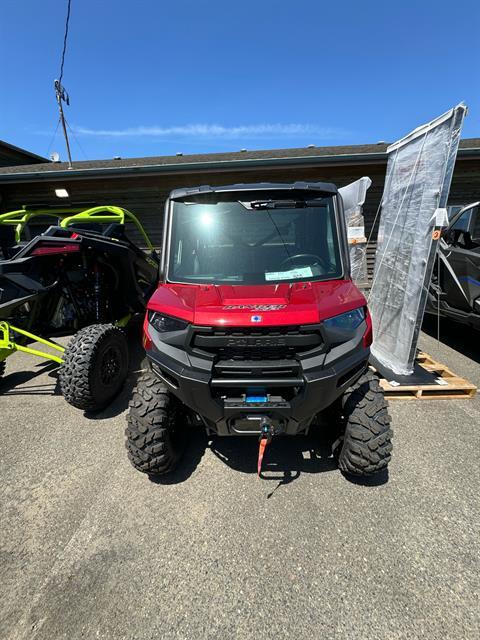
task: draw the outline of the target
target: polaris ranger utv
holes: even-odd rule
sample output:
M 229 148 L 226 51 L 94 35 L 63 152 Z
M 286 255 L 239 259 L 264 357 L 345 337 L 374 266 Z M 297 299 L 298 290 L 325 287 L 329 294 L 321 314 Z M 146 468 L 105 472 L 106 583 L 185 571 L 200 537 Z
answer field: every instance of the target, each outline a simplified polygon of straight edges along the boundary
M 391 456 L 391 430 L 386 401 L 377 380 L 367 366 L 373 329 L 363 294 L 352 284 L 342 198 L 333 184 L 300 182 L 292 184 L 256 184 L 174 190 L 167 201 L 159 286 L 147 305 L 143 338 L 150 369 L 139 381 L 130 404 L 126 444 L 130 461 L 140 471 L 154 476 L 170 472 L 179 460 L 185 446 L 187 430 L 196 424 L 205 428 L 209 436 L 251 435 L 260 439 L 258 467 L 260 472 L 265 445 L 274 437 L 307 433 L 316 415 L 329 409 L 339 427 L 339 437 L 333 448 L 342 472 L 359 475 L 371 474 L 386 468 Z

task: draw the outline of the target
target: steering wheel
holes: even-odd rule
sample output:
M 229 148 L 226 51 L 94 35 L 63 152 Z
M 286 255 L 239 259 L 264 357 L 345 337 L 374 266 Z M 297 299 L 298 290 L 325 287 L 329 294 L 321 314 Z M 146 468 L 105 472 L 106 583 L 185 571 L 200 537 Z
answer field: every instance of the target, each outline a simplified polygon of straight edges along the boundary
M 281 267 L 286 266 L 288 263 L 292 263 L 301 259 L 303 260 L 308 259 L 314 259 L 307 264 L 312 265 L 318 264 L 324 271 L 328 271 L 328 265 L 326 261 L 321 257 L 315 254 L 307 253 L 300 253 L 292 256 L 289 256 L 281 262 Z

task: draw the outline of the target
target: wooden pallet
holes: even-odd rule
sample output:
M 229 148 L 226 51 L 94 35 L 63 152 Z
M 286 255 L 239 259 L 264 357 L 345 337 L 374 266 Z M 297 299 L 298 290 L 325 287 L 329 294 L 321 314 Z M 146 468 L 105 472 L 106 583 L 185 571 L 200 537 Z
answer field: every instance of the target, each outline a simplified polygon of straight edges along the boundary
M 442 383 L 437 384 L 413 385 L 403 385 L 395 386 L 385 379 L 381 378 L 380 383 L 385 392 L 386 398 L 390 400 L 426 400 L 449 399 L 466 399 L 473 398 L 477 391 L 477 387 L 463 378 L 456 375 L 445 365 L 436 361 L 430 356 L 423 352 L 418 352 L 417 359 L 418 364 L 428 371 L 435 373 Z

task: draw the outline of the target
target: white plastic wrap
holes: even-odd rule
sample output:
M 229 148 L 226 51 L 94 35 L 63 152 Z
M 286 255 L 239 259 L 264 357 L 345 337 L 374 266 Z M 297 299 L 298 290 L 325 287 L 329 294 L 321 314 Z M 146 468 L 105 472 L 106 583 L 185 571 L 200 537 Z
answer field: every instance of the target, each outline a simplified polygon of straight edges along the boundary
M 363 206 L 366 197 L 366 193 L 372 182 L 369 177 L 363 177 L 358 180 L 346 186 L 338 189 L 343 201 L 344 213 L 347 226 L 347 232 L 349 247 L 352 279 L 359 285 L 365 285 L 367 282 L 367 264 L 366 255 L 367 241 L 365 236 L 365 232 L 363 212 Z
M 437 226 L 436 211 L 446 205 L 466 107 L 461 104 L 435 120 L 417 129 L 401 140 L 388 148 L 389 159 L 382 203 L 374 276 L 369 301 L 369 307 L 372 315 L 374 334 L 372 355 L 379 364 L 399 375 L 410 375 L 413 371 L 417 345 L 439 234 L 434 232 Z

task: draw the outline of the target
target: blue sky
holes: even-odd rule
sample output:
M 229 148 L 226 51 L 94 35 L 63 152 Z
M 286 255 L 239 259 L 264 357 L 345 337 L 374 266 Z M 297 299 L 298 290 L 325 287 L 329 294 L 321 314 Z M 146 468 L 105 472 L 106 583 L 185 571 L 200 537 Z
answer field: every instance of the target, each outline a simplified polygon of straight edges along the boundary
M 74 159 L 121 157 L 235 150 L 392 141 L 464 99 L 469 108 L 462 136 L 480 136 L 480 2 L 471 0 L 378 1 L 264 0 L 171 0 L 73 0 L 64 81 L 72 101 L 65 114 L 74 132 L 72 147 Z M 0 53 L 3 64 L 0 101 L 0 138 L 43 155 L 55 150 L 66 158 L 60 130 L 52 141 L 58 117 L 52 83 L 58 75 L 67 0 L 1 0 Z

